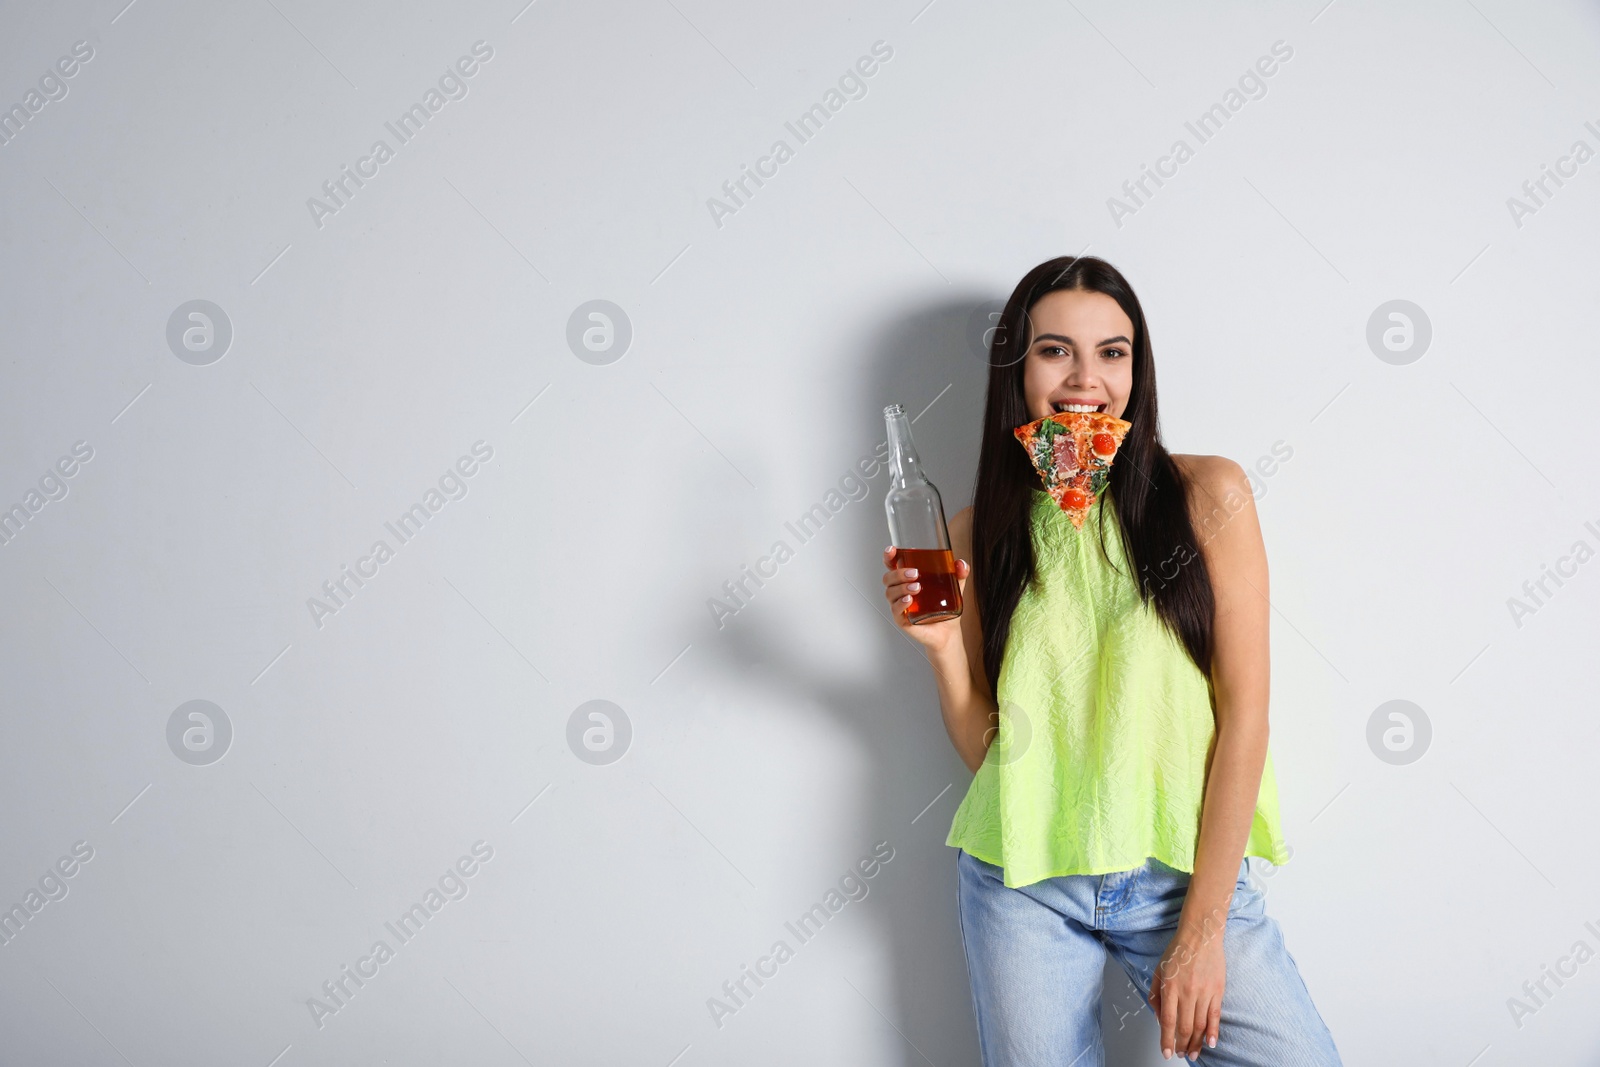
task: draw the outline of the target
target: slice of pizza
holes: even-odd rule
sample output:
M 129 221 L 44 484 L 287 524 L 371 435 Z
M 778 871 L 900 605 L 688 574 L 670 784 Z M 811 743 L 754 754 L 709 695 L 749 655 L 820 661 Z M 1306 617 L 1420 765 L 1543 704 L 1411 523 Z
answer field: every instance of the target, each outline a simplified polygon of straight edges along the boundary
M 1081 528 L 1088 511 L 1108 484 L 1110 467 L 1131 423 L 1101 412 L 1059 412 L 1018 427 L 1013 432 L 1041 477 L 1044 489 L 1068 516 L 1076 528 Z

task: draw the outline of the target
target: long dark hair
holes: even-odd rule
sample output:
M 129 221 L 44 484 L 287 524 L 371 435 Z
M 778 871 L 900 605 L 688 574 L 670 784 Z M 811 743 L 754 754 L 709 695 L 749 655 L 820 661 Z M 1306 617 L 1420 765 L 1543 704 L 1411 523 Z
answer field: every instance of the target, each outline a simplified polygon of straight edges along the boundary
M 1132 322 L 1132 387 L 1122 418 L 1132 423 L 1110 469 L 1110 500 L 1122 531 L 1126 557 L 1137 575 L 1141 600 L 1153 602 L 1159 617 L 1179 639 L 1202 672 L 1210 679 L 1214 596 L 1188 508 L 1187 490 L 1174 460 L 1160 440 L 1155 371 L 1146 322 L 1138 299 L 1123 275 L 1103 259 L 1084 256 L 1054 258 L 1033 268 L 1018 283 L 1003 310 L 990 347 L 990 365 L 974 504 L 972 552 L 982 626 L 984 667 L 995 699 L 1013 611 L 1036 572 L 1030 524 L 1031 490 L 1042 487 L 1037 473 L 1012 432 L 1030 420 L 1023 389 L 1024 359 L 1033 339 L 1030 309 L 1043 295 L 1056 290 L 1082 290 L 1103 293 L 1116 301 Z M 1104 509 L 1100 509 L 1103 552 Z

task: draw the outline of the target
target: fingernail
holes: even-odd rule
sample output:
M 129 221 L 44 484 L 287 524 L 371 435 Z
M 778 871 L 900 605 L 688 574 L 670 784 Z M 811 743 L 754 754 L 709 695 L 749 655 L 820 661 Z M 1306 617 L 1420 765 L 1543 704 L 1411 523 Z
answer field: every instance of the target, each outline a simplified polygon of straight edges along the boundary
M 914 592 L 920 591 L 920 582 L 913 582 L 909 584 L 908 589 Z
M 1210 1047 L 1215 1048 L 1217 1044 L 1217 1039 L 1214 1037 L 1208 1037 L 1208 1043 Z
M 1168 1048 L 1163 1048 L 1162 1053 L 1164 1059 L 1170 1059 L 1172 1056 L 1172 1050 Z
M 918 574 L 917 568 L 908 568 L 905 573 L 907 578 L 916 578 Z

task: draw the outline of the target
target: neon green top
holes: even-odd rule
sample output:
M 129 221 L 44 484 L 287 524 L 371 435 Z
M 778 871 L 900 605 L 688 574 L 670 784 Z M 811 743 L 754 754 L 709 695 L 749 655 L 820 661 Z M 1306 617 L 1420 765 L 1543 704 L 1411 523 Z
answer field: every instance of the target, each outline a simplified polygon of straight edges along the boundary
M 1212 684 L 1149 603 L 1140 602 L 1108 491 L 1101 494 L 1079 530 L 1046 492 L 1034 489 L 1031 522 L 1037 578 L 1025 589 L 1014 611 L 997 687 L 1000 727 L 955 816 L 946 843 L 1004 869 L 1004 884 L 1014 888 L 1059 875 L 1108 873 L 1136 868 L 1150 857 L 1192 874 L 1208 764 L 1215 733 Z M 1245 852 L 1281 866 L 1290 859 L 1281 833 L 1274 766 L 1269 748 Z M 1104 509 L 1105 553 L 1098 531 Z

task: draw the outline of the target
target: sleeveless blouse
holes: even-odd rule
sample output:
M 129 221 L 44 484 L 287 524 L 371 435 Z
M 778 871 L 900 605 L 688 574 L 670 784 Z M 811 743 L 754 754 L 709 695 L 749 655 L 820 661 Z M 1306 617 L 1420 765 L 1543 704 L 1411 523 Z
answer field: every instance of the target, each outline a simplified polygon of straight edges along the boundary
M 1005 886 L 1016 888 L 1059 875 L 1111 873 L 1139 867 L 1150 857 L 1192 874 L 1209 760 L 1215 736 L 1214 695 L 1210 681 L 1148 602 L 1141 602 L 1107 490 L 1092 506 L 1080 530 L 1042 490 L 1034 489 L 1030 521 L 1037 571 L 1015 607 L 997 686 L 1000 727 L 954 818 L 946 843 L 1003 869 Z M 1269 746 L 1245 853 L 1282 865 L 1290 860 L 1281 831 L 1274 766 Z

